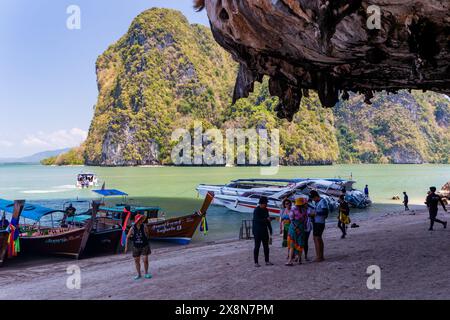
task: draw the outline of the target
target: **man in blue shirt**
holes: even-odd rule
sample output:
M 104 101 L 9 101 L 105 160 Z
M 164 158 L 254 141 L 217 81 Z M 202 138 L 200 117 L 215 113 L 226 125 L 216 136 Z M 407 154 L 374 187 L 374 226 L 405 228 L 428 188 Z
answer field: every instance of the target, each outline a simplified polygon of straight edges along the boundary
M 369 195 L 369 192 L 368 185 L 365 185 L 364 192 L 365 195 L 368 199 Z
M 322 236 L 325 228 L 325 222 L 328 216 L 329 211 L 327 202 L 325 199 L 321 198 L 317 191 L 313 190 L 310 193 L 310 198 L 314 201 L 315 205 L 314 221 L 313 226 L 313 236 L 315 245 L 316 253 L 316 257 L 315 262 L 320 262 L 324 260 L 324 244 Z

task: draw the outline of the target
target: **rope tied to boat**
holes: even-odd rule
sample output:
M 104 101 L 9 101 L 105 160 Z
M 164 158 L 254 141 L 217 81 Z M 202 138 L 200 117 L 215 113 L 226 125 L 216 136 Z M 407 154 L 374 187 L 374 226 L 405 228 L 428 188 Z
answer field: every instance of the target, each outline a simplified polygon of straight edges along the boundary
M 205 237 L 207 235 L 208 231 L 208 224 L 206 218 L 205 214 L 204 216 L 203 214 L 202 221 L 200 227 L 200 231 L 204 233 Z

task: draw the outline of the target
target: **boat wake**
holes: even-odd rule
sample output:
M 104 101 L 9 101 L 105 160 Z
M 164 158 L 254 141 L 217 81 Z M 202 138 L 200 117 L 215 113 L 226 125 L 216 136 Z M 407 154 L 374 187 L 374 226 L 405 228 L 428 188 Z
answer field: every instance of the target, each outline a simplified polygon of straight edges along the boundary
M 63 185 L 59 186 L 55 186 L 50 189 L 46 189 L 30 190 L 21 191 L 21 193 L 28 194 L 39 194 L 58 193 L 65 192 L 76 189 L 76 186 L 72 185 Z

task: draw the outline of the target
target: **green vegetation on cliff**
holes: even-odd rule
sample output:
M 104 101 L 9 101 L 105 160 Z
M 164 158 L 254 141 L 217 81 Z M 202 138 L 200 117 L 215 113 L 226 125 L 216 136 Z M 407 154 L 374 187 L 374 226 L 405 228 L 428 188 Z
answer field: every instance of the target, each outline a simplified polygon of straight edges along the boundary
M 119 41 L 108 48 L 98 59 L 96 65 L 99 95 L 84 152 L 85 162 L 91 165 L 123 165 L 170 164 L 171 134 L 175 128 L 192 128 L 194 121 L 201 121 L 204 128 L 214 127 L 224 130 L 228 128 L 278 128 L 280 132 L 281 164 L 290 164 L 345 162 L 357 163 L 364 162 L 398 163 L 449 162 L 449 146 L 450 102 L 447 97 L 430 92 L 424 93 L 403 91 L 393 95 L 382 93 L 376 94 L 371 105 L 364 104 L 362 96 L 352 95 L 350 100 L 338 104 L 334 109 L 322 109 L 316 94 L 311 92 L 309 98 L 304 98 L 299 111 L 292 122 L 277 119 L 274 110 L 278 99 L 269 96 L 267 81 L 256 85 L 254 93 L 248 98 L 240 100 L 231 107 L 231 99 L 237 65 L 225 51 L 216 44 L 209 29 L 199 25 L 191 25 L 181 13 L 173 10 L 153 8 L 142 13 L 133 21 L 128 31 Z

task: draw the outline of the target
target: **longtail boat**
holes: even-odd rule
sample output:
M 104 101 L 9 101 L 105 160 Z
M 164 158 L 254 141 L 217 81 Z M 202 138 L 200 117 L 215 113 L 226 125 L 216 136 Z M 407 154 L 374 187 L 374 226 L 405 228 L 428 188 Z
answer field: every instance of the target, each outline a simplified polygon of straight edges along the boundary
M 95 218 L 96 210 L 91 210 L 91 219 L 81 226 L 69 224 L 65 226 L 54 226 L 54 220 L 53 215 L 57 213 L 64 214 L 62 210 L 56 210 L 33 204 L 26 204 L 21 212 L 13 211 L 11 209 L 13 202 L 6 200 L 0 200 L 0 209 L 12 213 L 12 221 L 22 219 L 22 223 L 18 223 L 19 231 L 19 244 L 17 247 L 21 254 L 59 255 L 69 256 L 78 259 L 82 254 L 87 243 Z M 50 222 L 46 224 L 41 223 L 43 217 L 50 218 Z M 29 224 L 30 219 L 33 223 Z
M 91 255 L 107 253 L 116 253 L 119 247 L 120 241 L 122 234 L 122 228 L 119 223 L 115 224 L 105 223 L 103 219 L 97 216 L 100 204 L 100 203 L 94 201 L 92 204 L 92 208 L 85 213 L 68 218 L 66 223 L 80 226 L 84 225 L 90 221 L 92 216 L 90 210 L 96 211 L 94 220 L 84 252 L 85 255 Z
M 160 209 L 159 207 L 144 207 L 120 205 L 109 207 L 103 206 L 99 208 L 98 220 L 105 224 L 121 224 L 124 235 L 131 226 L 136 214 L 140 214 L 146 217 L 146 222 L 150 228 L 150 240 L 173 242 L 179 244 L 189 244 L 194 234 L 198 227 L 204 221 L 208 209 L 213 199 L 214 195 L 211 191 L 206 195 L 201 209 L 193 214 L 184 216 L 167 219 L 158 216 Z
M 1 267 L 6 259 L 7 253 L 7 249 L 9 233 L 7 230 L 3 229 L 4 230 L 0 230 L 0 265 Z

